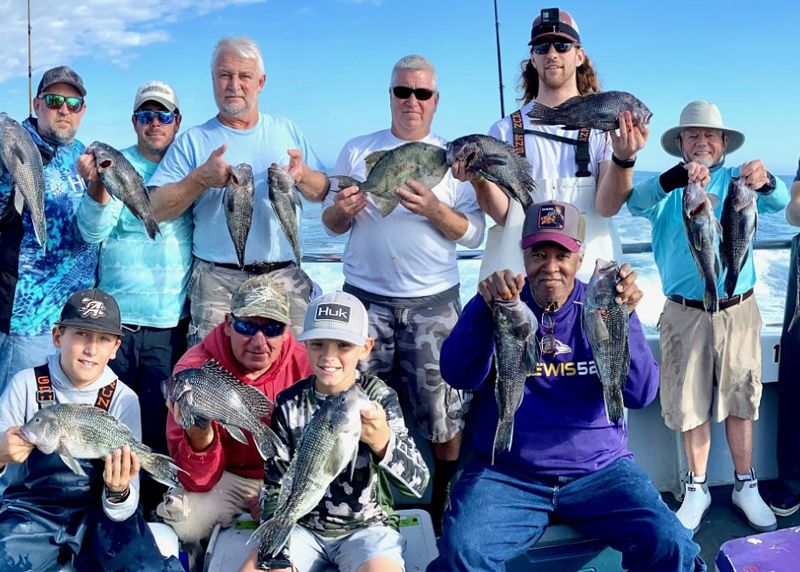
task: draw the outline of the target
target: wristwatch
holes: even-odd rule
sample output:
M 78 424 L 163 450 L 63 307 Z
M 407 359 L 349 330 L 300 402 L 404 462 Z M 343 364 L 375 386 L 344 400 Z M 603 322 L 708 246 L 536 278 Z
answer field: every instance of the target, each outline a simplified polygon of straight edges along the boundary
M 632 158 L 624 160 L 619 159 L 616 155 L 612 153 L 611 159 L 615 164 L 621 168 L 626 169 L 633 168 L 636 162 L 636 158 Z
M 117 503 L 118 502 L 123 502 L 129 497 L 130 493 L 130 487 L 126 487 L 124 491 L 117 492 L 111 491 L 106 488 L 105 491 L 106 498 L 110 501 Z

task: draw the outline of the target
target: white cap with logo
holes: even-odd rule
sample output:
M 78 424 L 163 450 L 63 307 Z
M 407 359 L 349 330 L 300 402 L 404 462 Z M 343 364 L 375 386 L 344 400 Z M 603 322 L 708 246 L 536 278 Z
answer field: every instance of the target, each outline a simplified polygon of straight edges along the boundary
M 153 101 L 163 105 L 171 112 L 175 112 L 179 107 L 178 97 L 172 87 L 165 83 L 160 81 L 150 81 L 141 85 L 136 92 L 133 111 L 136 112 L 146 101 Z
M 360 300 L 351 294 L 343 292 L 335 292 L 318 297 L 308 306 L 305 315 L 303 332 L 297 339 L 301 341 L 320 339 L 330 339 L 339 340 L 359 345 L 364 345 L 368 336 L 368 317 L 366 309 Z

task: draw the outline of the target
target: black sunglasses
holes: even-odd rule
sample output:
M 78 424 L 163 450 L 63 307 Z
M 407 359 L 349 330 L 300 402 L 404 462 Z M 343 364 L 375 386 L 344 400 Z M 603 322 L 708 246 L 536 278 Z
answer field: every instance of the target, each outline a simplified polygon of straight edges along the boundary
M 169 125 L 175 120 L 175 113 L 168 111 L 139 110 L 134 113 L 134 114 L 138 123 L 144 125 L 150 124 L 157 117 L 160 124 L 163 125 Z
M 565 53 L 571 50 L 574 45 L 574 42 L 545 42 L 532 45 L 532 50 L 537 54 L 542 55 L 547 54 L 550 50 L 551 45 L 555 47 L 557 53 Z
M 412 94 L 420 101 L 425 101 L 430 99 L 436 92 L 433 90 L 426 88 L 413 88 L 405 86 L 396 86 L 392 88 L 392 94 L 399 99 L 406 99 L 410 98 Z
M 231 314 L 231 319 L 234 330 L 241 335 L 251 337 L 255 336 L 259 331 L 267 338 L 274 338 L 283 334 L 286 328 L 286 324 L 276 322 L 265 324 L 259 324 L 237 318 Z
M 69 111 L 76 113 L 80 112 L 84 104 L 84 99 L 81 97 L 71 97 L 55 94 L 38 95 L 38 99 L 42 99 L 45 101 L 45 105 L 50 109 L 57 110 L 61 109 L 65 102 Z

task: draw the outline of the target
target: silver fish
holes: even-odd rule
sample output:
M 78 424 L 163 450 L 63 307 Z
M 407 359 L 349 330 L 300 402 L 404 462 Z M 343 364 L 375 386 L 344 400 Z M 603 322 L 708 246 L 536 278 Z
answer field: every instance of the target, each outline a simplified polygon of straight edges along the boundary
M 744 177 L 733 177 L 730 182 L 728 192 L 724 201 L 720 219 L 722 230 L 720 237 L 720 257 L 723 270 L 727 269 L 724 286 L 727 297 L 733 297 L 737 284 L 739 275 L 749 255 L 749 250 L 755 236 L 757 228 L 758 215 L 756 195 L 754 191 L 747 186 Z
M 720 230 L 720 226 L 714 214 L 714 207 L 719 204 L 718 196 L 709 194 L 697 183 L 691 183 L 683 189 L 682 208 L 685 231 L 688 239 L 690 252 L 696 263 L 699 275 L 705 282 L 704 304 L 707 311 L 719 311 L 719 302 L 717 288 L 717 279 L 720 273 L 720 266 L 717 254 L 717 241 Z
M 268 554 L 276 555 L 286 543 L 297 521 L 316 507 L 323 497 L 332 481 L 351 464 L 351 475 L 357 457 L 361 431 L 361 410 L 373 407 L 366 393 L 358 384 L 337 395 L 328 397 L 314 414 L 303 434 L 301 442 L 291 461 L 281 484 L 276 511 L 272 518 L 260 526 L 247 542 L 258 541 L 260 548 Z
M 161 234 L 158 224 L 155 220 L 149 194 L 140 175 L 126 158 L 118 151 L 109 145 L 95 141 L 85 149 L 86 153 L 95 154 L 98 172 L 105 187 L 110 194 L 121 201 L 135 217 L 142 221 L 148 235 L 151 239 L 155 239 L 156 234 Z
M 231 175 L 224 189 L 223 196 L 223 203 L 227 227 L 235 249 L 240 268 L 245 267 L 245 256 L 246 244 L 252 222 L 254 208 L 255 194 L 254 178 L 251 165 L 243 163 L 231 168 Z
M 619 267 L 615 261 L 607 262 L 601 259 L 597 259 L 594 272 L 586 288 L 582 316 L 583 327 L 590 345 L 597 370 L 602 386 L 607 417 L 611 423 L 617 423 L 624 413 L 623 390 L 627 378 L 630 365 L 630 352 L 628 340 L 629 311 L 627 304 L 618 304 L 614 301 L 617 295 L 616 286 L 620 280 Z
M 274 405 L 266 396 L 255 388 L 239 381 L 217 363 L 212 361 L 199 368 L 192 368 L 183 370 L 162 381 L 161 387 L 164 398 L 173 402 L 180 408 L 182 427 L 186 430 L 193 425 L 204 429 L 209 421 L 218 421 L 233 438 L 244 444 L 249 443 L 241 429 L 247 430 L 252 436 L 261 457 L 265 459 L 277 456 L 288 457 L 281 442 L 261 418 L 270 416 Z
M 42 409 L 30 420 L 22 426 L 20 433 L 21 438 L 33 444 L 44 454 L 58 453 L 66 465 L 78 475 L 87 476 L 76 459 L 100 459 L 127 444 L 132 452 L 136 454 L 142 468 L 152 475 L 155 480 L 171 487 L 178 486 L 177 473 L 180 469 L 167 456 L 155 453 L 135 437 L 129 428 L 104 410 L 89 405 L 75 404 L 57 404 Z
M 525 212 L 533 202 L 532 195 L 536 187 L 535 183 L 530 174 L 532 167 L 526 158 L 517 154 L 510 145 L 491 136 L 475 134 L 458 138 L 448 143 L 446 153 L 448 165 L 452 165 L 456 161 L 464 161 L 468 169 L 478 172 L 485 178 L 499 186 L 510 198 L 518 201 L 522 206 Z
M 536 341 L 537 321 L 535 316 L 528 306 L 519 300 L 505 301 L 495 299 L 493 306 L 494 330 L 494 349 L 496 378 L 495 385 L 495 397 L 498 409 L 498 425 L 496 431 L 492 456 L 493 465 L 495 452 L 510 451 L 513 438 L 514 417 L 523 400 L 525 383 L 528 376 L 534 375 L 539 356 L 538 345 Z
M 46 185 L 41 155 L 27 130 L 18 122 L 4 113 L 0 113 L 0 160 L 8 172 L 15 187 L 14 202 L 15 209 L 21 216 L 24 206 L 28 207 L 37 241 L 44 251 L 47 240 L 47 232 L 44 205 L 45 189 Z
M 269 198 L 280 225 L 294 253 L 297 266 L 301 265 L 301 255 L 300 242 L 297 218 L 298 212 L 302 207 L 302 203 L 297 195 L 293 190 L 295 183 L 294 179 L 290 173 L 273 163 L 268 170 L 268 176 Z
M 652 113 L 645 104 L 630 93 L 619 91 L 608 91 L 604 92 L 575 96 L 557 106 L 552 108 L 537 102 L 528 113 L 534 124 L 561 125 L 566 130 L 575 130 L 583 128 L 590 128 L 605 131 L 612 131 L 619 128 L 619 115 L 625 111 L 631 111 L 633 124 L 643 126 L 650 122 Z
M 384 217 L 389 215 L 401 201 L 396 192 L 397 187 L 411 191 L 405 183 L 409 180 L 414 180 L 430 190 L 444 178 L 448 168 L 445 158 L 445 150 L 438 146 L 420 142 L 409 142 L 393 149 L 373 152 L 365 158 L 367 180 L 362 183 L 351 177 L 335 175 L 331 177 L 339 180 L 339 189 L 351 186 L 358 186 L 361 191 L 370 193 L 373 201 Z

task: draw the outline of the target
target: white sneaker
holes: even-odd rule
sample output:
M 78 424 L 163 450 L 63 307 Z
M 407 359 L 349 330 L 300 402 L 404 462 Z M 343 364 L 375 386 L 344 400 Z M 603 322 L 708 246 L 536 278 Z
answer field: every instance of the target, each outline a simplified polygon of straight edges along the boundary
M 732 492 L 732 501 L 734 505 L 745 517 L 750 527 L 760 532 L 766 532 L 776 530 L 777 526 L 777 521 L 775 515 L 759 494 L 758 487 L 758 483 L 754 469 L 750 468 L 750 479 L 742 481 L 735 477 L 734 488 Z
M 706 482 L 700 483 L 695 483 L 694 479 L 694 475 L 690 470 L 685 486 L 685 492 L 682 504 L 676 514 L 682 525 L 692 531 L 692 535 L 700 529 L 702 519 L 709 510 L 711 503 L 711 496 Z

